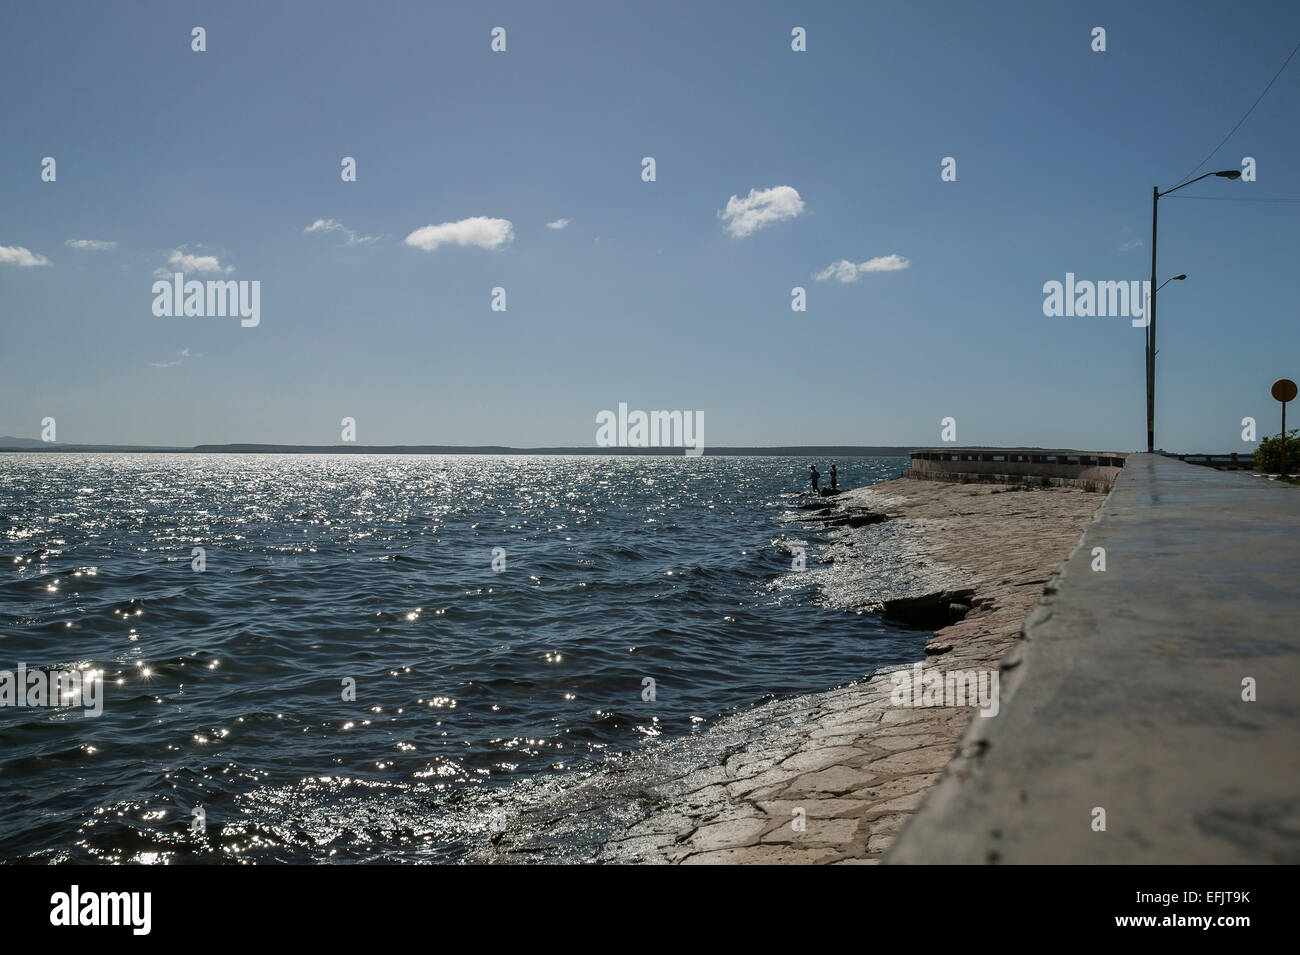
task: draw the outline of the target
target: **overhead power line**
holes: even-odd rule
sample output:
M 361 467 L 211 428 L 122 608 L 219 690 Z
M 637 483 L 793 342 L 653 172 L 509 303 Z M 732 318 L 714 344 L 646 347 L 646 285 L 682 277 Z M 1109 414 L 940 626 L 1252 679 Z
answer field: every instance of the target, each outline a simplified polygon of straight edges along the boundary
M 1300 43 L 1297 44 L 1261 93 L 1250 107 L 1219 144 L 1215 146 L 1195 168 L 1183 178 L 1189 179 L 1204 166 L 1231 137 L 1249 116 L 1271 88 L 1274 83 L 1290 63 L 1300 49 Z
M 1167 198 L 1179 200 L 1183 199 L 1201 201 L 1259 202 L 1270 202 L 1289 203 L 1300 202 L 1300 198 L 1278 197 L 1245 198 L 1229 197 L 1187 196 L 1169 196 Z

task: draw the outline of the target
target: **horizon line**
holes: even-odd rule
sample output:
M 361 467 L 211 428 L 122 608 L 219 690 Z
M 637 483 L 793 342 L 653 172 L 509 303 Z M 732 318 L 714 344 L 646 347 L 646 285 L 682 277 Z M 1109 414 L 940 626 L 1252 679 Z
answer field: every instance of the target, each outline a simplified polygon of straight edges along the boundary
M 123 453 L 342 454 L 387 454 L 440 455 L 466 454 L 495 455 L 686 456 L 688 448 L 671 446 L 637 447 L 546 446 L 526 447 L 499 445 L 368 445 L 348 444 L 324 445 L 236 442 L 187 446 L 50 442 L 0 435 L 0 453 Z M 703 456 L 823 456 L 905 457 L 918 450 L 985 451 L 1061 451 L 1103 453 L 1089 449 L 1068 449 L 1027 446 L 953 445 L 937 448 L 932 442 L 906 445 L 864 445 L 854 444 L 719 446 L 702 448 Z M 1129 453 L 1108 449 L 1104 453 Z M 6 441 L 19 441 L 23 444 L 7 444 Z

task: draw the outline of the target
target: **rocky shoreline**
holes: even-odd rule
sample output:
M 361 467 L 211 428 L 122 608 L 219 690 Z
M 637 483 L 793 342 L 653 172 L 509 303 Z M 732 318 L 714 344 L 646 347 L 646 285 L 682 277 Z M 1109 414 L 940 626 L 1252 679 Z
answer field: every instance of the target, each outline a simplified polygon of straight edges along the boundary
M 923 664 L 883 668 L 858 683 L 789 700 L 771 702 L 721 721 L 701 737 L 678 740 L 600 771 L 509 822 L 474 862 L 576 861 L 664 863 L 878 863 L 952 756 L 977 707 L 972 705 L 900 705 L 899 686 L 979 675 L 996 689 L 996 669 L 1052 574 L 1069 553 L 1104 496 L 1071 487 L 1000 487 L 896 479 L 802 506 L 789 516 L 792 526 L 811 521 L 830 529 L 831 541 L 821 556 L 818 582 L 831 605 L 877 613 L 910 626 L 932 630 Z

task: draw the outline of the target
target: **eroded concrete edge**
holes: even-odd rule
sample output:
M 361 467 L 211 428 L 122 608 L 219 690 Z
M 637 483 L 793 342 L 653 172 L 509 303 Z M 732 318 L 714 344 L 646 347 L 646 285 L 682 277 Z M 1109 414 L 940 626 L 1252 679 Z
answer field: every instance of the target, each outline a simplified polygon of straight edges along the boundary
M 935 858 L 930 843 L 937 821 L 948 816 L 959 801 L 969 798 L 972 781 L 977 777 L 984 757 L 998 735 L 1001 725 L 995 720 L 976 719 L 969 724 L 954 753 L 918 808 L 901 830 L 882 861 L 886 864 L 950 862 L 998 862 L 996 842 L 1000 836 L 993 833 L 969 832 L 963 845 L 955 845 L 950 834 L 946 833 L 943 854 L 950 853 L 950 858 Z M 1090 572 L 1091 540 L 1099 526 L 1109 519 L 1115 505 L 1113 487 L 1084 528 L 1077 542 L 1044 586 L 1043 593 L 1022 624 L 1019 640 L 1006 651 L 998 662 L 1001 694 L 1000 705 L 1004 710 L 1014 706 L 1017 692 L 1032 677 L 1033 661 L 1029 647 L 1054 615 L 1059 593 L 1072 573 Z M 1119 488 L 1126 479 L 1122 471 L 1114 486 Z

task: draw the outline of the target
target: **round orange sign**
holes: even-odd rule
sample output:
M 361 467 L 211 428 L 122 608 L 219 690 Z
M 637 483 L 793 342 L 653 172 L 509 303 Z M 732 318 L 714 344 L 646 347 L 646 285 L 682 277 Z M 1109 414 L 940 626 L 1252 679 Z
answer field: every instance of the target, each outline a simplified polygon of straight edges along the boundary
M 1271 391 L 1272 397 L 1281 402 L 1287 402 L 1296 398 L 1297 394 L 1297 386 L 1294 381 L 1287 379 L 1280 379 L 1273 384 Z

